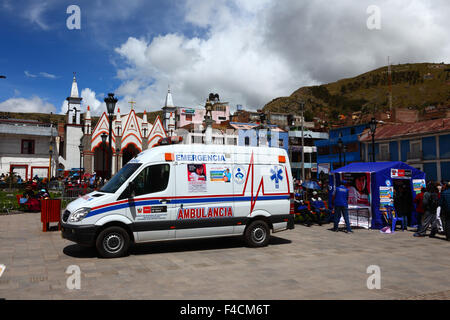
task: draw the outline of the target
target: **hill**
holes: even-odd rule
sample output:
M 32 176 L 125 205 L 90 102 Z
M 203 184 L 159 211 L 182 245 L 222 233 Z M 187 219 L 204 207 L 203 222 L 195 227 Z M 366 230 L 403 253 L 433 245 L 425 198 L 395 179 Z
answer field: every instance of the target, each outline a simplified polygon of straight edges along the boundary
M 25 120 L 36 120 L 43 123 L 53 123 L 55 124 L 60 123 L 64 123 L 66 119 L 66 115 L 60 114 L 35 113 L 29 113 L 7 112 L 0 112 L 0 118 L 20 119 Z M 152 124 L 158 115 L 159 115 L 162 121 L 163 111 L 155 111 L 153 112 L 147 112 L 147 120 Z M 92 124 L 95 126 L 99 118 L 98 116 L 92 116 Z M 142 118 L 143 113 L 136 113 L 137 116 Z M 83 120 L 83 113 L 81 120 Z
M 310 121 L 315 117 L 333 124 L 339 122 L 340 115 L 349 116 L 354 112 L 361 112 L 362 116 L 389 111 L 388 94 L 389 90 L 388 67 L 386 66 L 357 76 L 352 78 L 344 79 L 331 83 L 317 86 L 301 87 L 288 97 L 279 97 L 264 105 L 264 111 L 291 113 L 299 114 L 299 106 L 298 102 L 302 100 L 306 102 L 305 109 L 305 121 Z M 430 106 L 450 106 L 450 64 L 422 63 L 418 64 L 404 64 L 391 66 L 392 74 L 392 101 L 393 109 L 405 108 L 418 110 L 419 114 L 424 113 L 426 108 Z

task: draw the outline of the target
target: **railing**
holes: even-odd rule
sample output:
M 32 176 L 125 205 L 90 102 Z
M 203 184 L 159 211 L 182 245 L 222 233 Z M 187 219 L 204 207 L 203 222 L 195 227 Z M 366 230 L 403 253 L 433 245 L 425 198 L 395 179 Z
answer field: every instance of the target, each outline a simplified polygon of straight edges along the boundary
M 423 151 L 421 150 L 417 151 L 411 151 L 407 153 L 407 160 L 422 160 L 423 158 Z
M 71 202 L 82 196 L 91 192 L 95 190 L 94 189 L 85 187 L 85 188 L 76 187 L 72 187 L 70 188 L 65 188 L 61 194 L 61 198 L 62 202 L 61 207 L 63 209 Z

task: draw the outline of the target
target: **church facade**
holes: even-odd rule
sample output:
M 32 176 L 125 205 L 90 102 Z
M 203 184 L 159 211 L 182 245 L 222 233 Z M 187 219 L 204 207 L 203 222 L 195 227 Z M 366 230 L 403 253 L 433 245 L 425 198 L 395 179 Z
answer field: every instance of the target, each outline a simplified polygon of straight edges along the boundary
M 79 114 L 81 110 L 80 105 L 82 99 L 78 97 L 78 90 L 75 76 L 72 85 L 71 96 L 67 98 L 68 104 L 67 119 L 65 127 L 65 140 L 64 149 L 59 158 L 59 164 L 65 171 L 79 167 L 81 154 L 82 167 L 86 173 L 95 174 L 102 177 L 107 177 L 111 169 L 112 175 L 122 168 L 125 164 L 139 153 L 156 145 L 161 138 L 168 137 L 161 120 L 158 116 L 153 123 L 147 122 L 147 115 L 145 110 L 142 118 L 137 115 L 132 104 L 130 112 L 122 115 L 119 107 L 112 118 L 112 156 L 108 157 L 109 149 L 109 117 L 104 111 L 94 126 L 89 105 L 81 121 Z M 102 136 L 107 137 L 103 143 Z

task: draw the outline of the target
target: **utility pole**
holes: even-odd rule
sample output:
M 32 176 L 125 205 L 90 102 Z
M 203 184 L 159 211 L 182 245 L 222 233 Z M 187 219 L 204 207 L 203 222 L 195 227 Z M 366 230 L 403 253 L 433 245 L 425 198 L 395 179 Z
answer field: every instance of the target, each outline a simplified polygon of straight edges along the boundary
M 300 104 L 301 114 L 301 133 L 302 131 L 301 138 L 301 143 L 302 147 L 301 152 L 302 158 L 301 163 L 302 161 L 302 181 L 305 181 L 305 175 L 304 156 L 304 109 L 305 103 L 304 101 L 300 101 L 299 104 Z

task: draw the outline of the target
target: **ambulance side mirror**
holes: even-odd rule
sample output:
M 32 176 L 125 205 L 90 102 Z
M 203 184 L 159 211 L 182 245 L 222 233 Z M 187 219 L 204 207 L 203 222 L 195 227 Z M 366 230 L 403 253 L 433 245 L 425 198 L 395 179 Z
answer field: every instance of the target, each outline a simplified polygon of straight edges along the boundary
M 126 195 L 127 193 L 128 198 L 134 198 L 135 196 L 135 185 L 134 181 L 130 181 L 128 185 L 126 191 Z
M 131 182 L 129 182 L 127 186 L 121 194 L 117 200 L 130 199 L 135 197 L 135 184 L 132 180 Z

